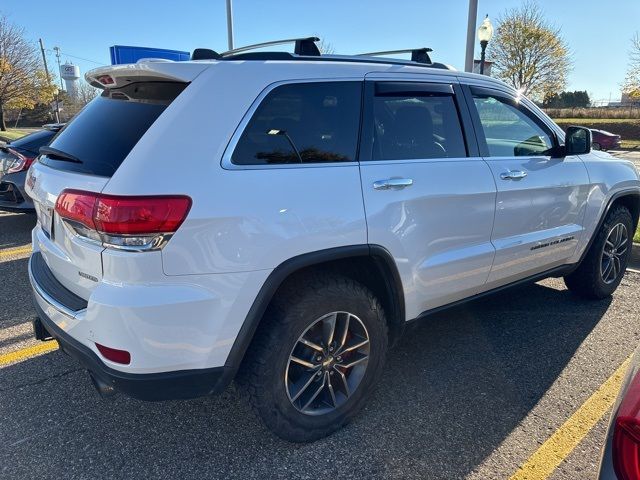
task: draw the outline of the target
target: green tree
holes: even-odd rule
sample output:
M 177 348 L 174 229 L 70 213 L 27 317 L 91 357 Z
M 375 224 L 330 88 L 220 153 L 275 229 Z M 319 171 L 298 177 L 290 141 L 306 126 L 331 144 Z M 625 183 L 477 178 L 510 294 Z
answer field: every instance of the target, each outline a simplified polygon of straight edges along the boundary
M 41 69 L 37 49 L 25 39 L 24 29 L 11 24 L 5 16 L 0 16 L 0 131 L 6 131 L 5 114 L 5 109 L 32 109 L 38 104 L 51 102 L 57 90 L 56 86 L 49 80 Z
M 554 92 L 562 91 L 566 84 L 566 78 L 571 66 L 568 47 L 561 35 L 560 29 L 549 24 L 545 19 L 542 11 L 534 1 L 526 1 L 519 7 L 507 10 L 498 18 L 495 37 L 489 44 L 488 59 L 494 62 L 492 67 L 494 75 L 536 100 L 541 100 Z
M 544 97 L 543 106 L 546 108 L 571 108 L 588 107 L 590 104 L 590 99 L 588 93 L 585 91 L 565 91 L 558 93 L 549 93 Z

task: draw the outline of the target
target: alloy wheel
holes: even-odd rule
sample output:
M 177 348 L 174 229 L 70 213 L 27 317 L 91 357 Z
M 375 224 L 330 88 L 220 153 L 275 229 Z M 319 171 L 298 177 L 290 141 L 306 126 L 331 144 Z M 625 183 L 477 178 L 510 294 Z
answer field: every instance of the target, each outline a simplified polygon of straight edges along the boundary
M 285 385 L 289 399 L 294 407 L 303 414 L 312 415 L 321 415 L 329 413 L 343 405 L 353 394 L 363 379 L 369 361 L 370 345 L 368 331 L 361 320 L 355 315 L 348 312 L 340 311 L 327 314 L 315 320 L 298 339 L 290 354 L 285 373 Z
M 610 231 L 604 245 L 601 257 L 600 268 L 601 278 L 605 284 L 611 284 L 617 280 L 623 269 L 623 262 L 629 246 L 629 238 L 626 226 L 622 223 L 617 223 Z

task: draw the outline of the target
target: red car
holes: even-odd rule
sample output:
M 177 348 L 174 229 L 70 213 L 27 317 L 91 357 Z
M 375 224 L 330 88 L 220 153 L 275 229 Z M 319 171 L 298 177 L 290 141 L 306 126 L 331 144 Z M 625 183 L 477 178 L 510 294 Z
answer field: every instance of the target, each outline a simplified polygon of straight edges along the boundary
M 613 134 L 613 133 L 602 130 L 595 129 L 591 129 L 592 135 L 592 148 L 605 151 L 607 150 L 619 148 L 621 139 L 620 135 Z

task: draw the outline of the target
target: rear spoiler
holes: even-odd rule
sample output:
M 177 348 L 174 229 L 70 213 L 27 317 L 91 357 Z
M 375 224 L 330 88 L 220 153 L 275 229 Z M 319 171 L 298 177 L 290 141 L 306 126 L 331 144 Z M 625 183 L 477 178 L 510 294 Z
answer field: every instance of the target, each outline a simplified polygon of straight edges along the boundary
M 149 81 L 171 81 L 187 83 L 192 81 L 203 71 L 211 65 L 210 63 L 202 63 L 157 61 L 150 59 L 146 61 L 140 61 L 135 64 L 124 64 L 101 67 L 90 71 L 85 74 L 86 81 L 94 87 L 103 89 L 108 88 L 118 88 L 134 82 Z

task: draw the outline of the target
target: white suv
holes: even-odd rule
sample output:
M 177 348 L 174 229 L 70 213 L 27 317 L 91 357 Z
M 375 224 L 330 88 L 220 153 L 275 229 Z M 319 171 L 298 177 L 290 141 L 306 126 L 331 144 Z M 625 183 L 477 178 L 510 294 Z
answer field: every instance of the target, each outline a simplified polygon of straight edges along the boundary
M 319 56 L 310 47 L 295 54 L 259 52 L 202 53 L 211 59 L 183 62 L 151 61 L 101 68 L 87 73 L 88 82 L 105 90 L 45 147 L 30 170 L 27 187 L 38 212 L 29 271 L 39 318 L 33 322 L 38 339 L 57 338 L 61 348 L 86 366 L 101 393 L 117 390 L 144 400 L 188 398 L 222 391 L 234 377 L 245 386 L 259 415 L 276 434 L 291 441 L 308 441 L 325 435 L 347 423 L 364 404 L 381 373 L 388 348 L 399 337 L 406 323 L 448 306 L 524 281 L 563 275 L 570 290 L 585 297 L 602 298 L 617 289 L 625 270 L 640 209 L 640 179 L 632 163 L 590 149 L 590 131 L 575 126 L 566 134 L 531 102 L 498 80 L 452 70 L 444 65 L 366 56 Z

